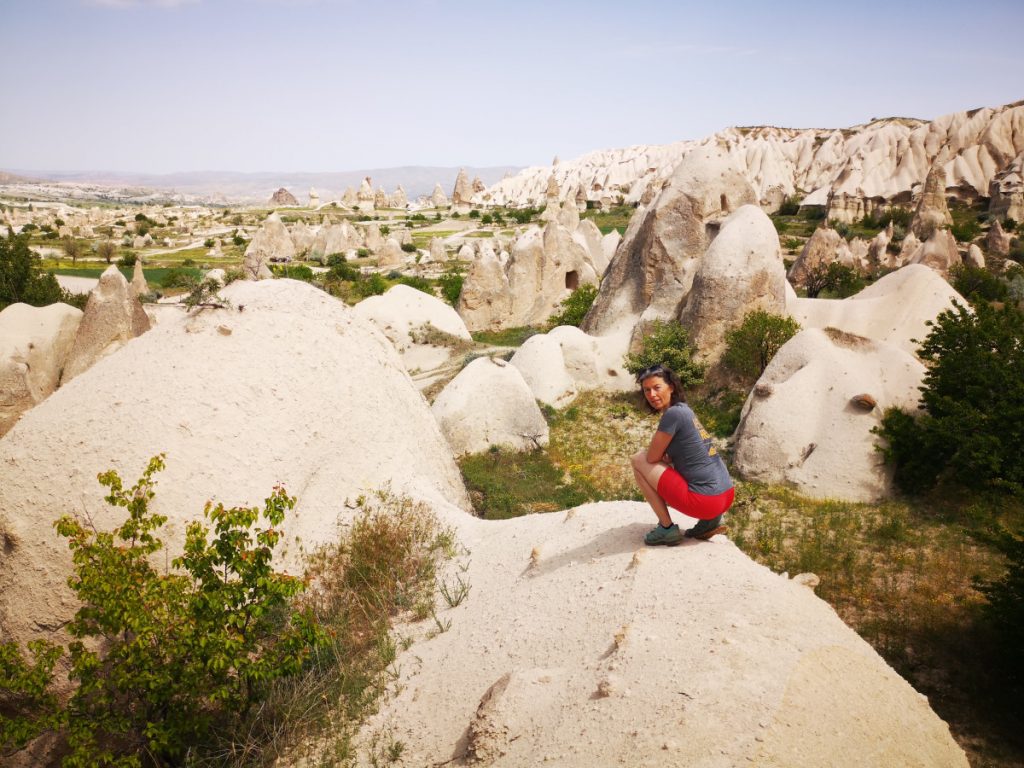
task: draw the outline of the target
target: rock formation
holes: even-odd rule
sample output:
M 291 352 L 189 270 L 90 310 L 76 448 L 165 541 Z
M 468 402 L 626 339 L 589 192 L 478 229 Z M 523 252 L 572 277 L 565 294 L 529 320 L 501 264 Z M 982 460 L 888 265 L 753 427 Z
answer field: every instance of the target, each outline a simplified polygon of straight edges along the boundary
M 457 311 L 469 329 L 488 328 L 493 324 L 495 318 L 509 317 L 511 309 L 511 297 L 509 279 L 500 261 L 491 251 L 486 257 L 471 262 L 456 307 Z
M 989 185 L 990 204 L 989 209 L 990 214 L 1012 219 L 1017 222 L 1024 223 L 1024 152 L 1020 153 L 1001 171 L 995 175 Z
M 461 213 L 467 213 L 471 206 L 471 200 L 473 196 L 473 189 L 464 168 L 460 168 L 455 182 L 451 199 L 451 204 L 453 209 Z
M 334 254 L 346 254 L 357 249 L 362 246 L 362 239 L 357 229 L 346 220 L 342 220 L 338 224 L 324 224 L 316 234 L 309 250 L 309 258 L 324 262 L 327 257 Z
M 777 232 L 770 218 L 755 205 L 744 205 L 724 220 L 719 233 L 699 263 L 689 292 L 678 319 L 690 333 L 690 339 L 698 351 L 699 358 L 709 363 L 716 363 L 724 351 L 726 332 L 740 325 L 747 313 L 759 310 L 778 315 L 785 314 L 785 272 Z
M 131 292 L 134 296 L 139 297 L 148 295 L 150 291 L 143 271 L 142 258 L 137 256 L 133 269 L 133 276 L 130 285 Z
M 127 343 L 150 329 L 150 322 L 137 296 L 132 293 L 128 282 L 115 265 L 111 265 L 101 276 L 95 288 L 91 291 L 61 377 L 61 385 L 65 384 L 91 367 L 102 358 L 113 353 Z
M 789 485 L 802 494 L 814 498 L 831 498 L 872 503 L 891 495 L 891 469 L 887 468 L 872 429 L 880 425 L 883 412 L 893 406 L 910 412 L 917 408 L 925 367 L 914 356 L 896 346 L 829 328 L 804 330 L 787 342 L 774 356 L 747 399 L 736 434 L 733 466 L 746 479 Z M 851 403 L 851 398 L 867 392 L 878 406 L 869 410 Z
M 384 244 L 384 240 L 381 234 L 380 228 L 376 222 L 371 222 L 366 228 L 364 244 L 367 249 L 374 253 L 380 250 Z
M 911 224 L 911 229 L 920 240 L 927 240 L 935 230 L 951 226 L 953 221 L 945 199 L 945 174 L 940 164 L 936 163 L 928 173 Z
M 442 390 L 432 405 L 432 411 L 455 454 L 482 453 L 494 445 L 517 451 L 529 451 L 548 444 L 549 429 L 532 393 L 517 368 L 500 359 L 481 357 L 472 361 Z
M 392 194 L 390 202 L 392 208 L 405 209 L 408 205 L 408 198 L 406 192 L 401 184 L 398 184 L 394 193 Z
M 296 255 L 295 246 L 287 229 L 277 213 L 271 213 L 264 221 L 253 237 L 246 249 L 244 257 L 245 263 L 262 264 L 269 262 L 288 262 L 294 259 Z
M 805 286 L 808 277 L 819 269 L 833 263 L 851 264 L 853 260 L 848 243 L 836 230 L 824 226 L 816 229 L 812 235 L 806 242 L 800 254 L 791 266 L 787 275 L 789 282 L 795 286 Z
M 41 402 L 56 390 L 82 318 L 82 311 L 60 302 L 43 307 L 36 307 L 21 303 L 15 303 L 0 311 L 0 436 L 4 435 L 17 421 L 22 413 Z
M 448 207 L 449 203 L 448 199 L 439 183 L 437 183 L 434 189 L 430 199 L 432 206 L 436 208 L 444 208 Z
M 689 153 L 675 170 L 667 185 L 647 209 L 638 209 L 631 219 L 625 235 L 608 269 L 595 302 L 581 327 L 591 335 L 605 335 L 622 331 L 631 332 L 640 321 L 676 318 L 690 288 L 699 261 L 716 234 L 721 220 L 744 204 L 757 203 L 753 190 L 728 158 L 718 152 Z
M 379 187 L 374 193 L 373 203 L 375 209 L 384 209 L 390 207 L 390 200 L 386 192 L 383 187 Z
M 272 195 L 268 203 L 271 207 L 284 206 L 298 206 L 298 202 L 292 193 L 282 186 Z
M 396 268 L 403 266 L 405 262 L 405 255 L 398 241 L 392 237 L 388 237 L 379 251 L 378 258 L 378 267 L 383 269 Z
M 374 192 L 371 185 L 371 181 L 370 177 L 364 177 L 356 194 L 356 206 L 359 211 L 364 212 L 372 212 L 374 209 Z
M 304 221 L 299 221 L 292 226 L 289 233 L 292 240 L 297 258 L 309 253 L 317 239 L 317 233 Z
M 1008 255 L 1011 245 L 1012 239 L 1010 235 L 1004 231 L 1000 221 L 996 219 L 991 226 L 985 240 L 985 245 L 988 251 L 994 254 L 1004 257 Z
M 971 243 L 968 248 L 967 254 L 964 258 L 964 263 L 972 267 L 981 269 L 985 269 L 985 258 L 979 246 L 974 243 Z
M 910 263 L 922 264 L 932 268 L 947 279 L 952 266 L 961 262 L 955 238 L 948 229 L 935 229 L 925 242 L 915 250 L 910 259 Z
M 311 187 L 309 191 L 308 198 L 308 207 L 315 210 L 315 209 L 319 208 L 320 202 L 319 194 L 315 188 Z
M 431 261 L 440 263 L 441 262 L 447 261 L 448 257 L 442 238 L 435 237 L 431 239 L 429 246 Z
M 76 607 L 67 583 L 72 568 L 66 541 L 57 536 L 51 521 L 71 511 L 87 517 L 102 531 L 124 521 L 124 510 L 105 505 L 96 474 L 114 467 L 129 484 L 139 476 L 151 456 L 166 452 L 166 470 L 159 475 L 151 511 L 170 517 L 163 534 L 171 558 L 179 554 L 188 522 L 202 519 L 205 501 L 216 498 L 228 505 L 257 505 L 280 483 L 299 501 L 284 523 L 285 546 L 274 566 L 295 573 L 307 553 L 337 537 L 338 526 L 352 514 L 344 503 L 382 488 L 435 502 L 470 508 L 461 477 L 439 428 L 388 341 L 341 302 L 298 280 L 236 281 L 221 291 L 233 308 L 207 310 L 163 323 L 68 383 L 30 411 L 0 441 L 0 467 L 18 466 L 0 481 L 0 532 L 6 548 L 0 563 L 0 635 L 22 643 L 39 636 L 54 640 Z

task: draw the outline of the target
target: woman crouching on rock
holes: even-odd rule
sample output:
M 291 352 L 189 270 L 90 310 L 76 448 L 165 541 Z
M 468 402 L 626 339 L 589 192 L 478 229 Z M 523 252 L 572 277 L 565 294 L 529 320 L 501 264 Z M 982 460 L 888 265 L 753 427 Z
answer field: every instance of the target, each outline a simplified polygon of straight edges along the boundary
M 641 371 L 637 377 L 647 404 L 661 415 L 657 430 L 647 450 L 636 453 L 631 460 L 638 486 L 657 516 L 660 524 L 644 536 L 646 545 L 676 545 L 686 538 L 706 540 L 727 530 L 721 519 L 734 500 L 733 481 L 709 434 L 686 403 L 682 387 L 675 373 L 665 366 L 659 365 Z M 669 506 L 690 517 L 697 518 L 699 523 L 683 533 L 670 519 Z

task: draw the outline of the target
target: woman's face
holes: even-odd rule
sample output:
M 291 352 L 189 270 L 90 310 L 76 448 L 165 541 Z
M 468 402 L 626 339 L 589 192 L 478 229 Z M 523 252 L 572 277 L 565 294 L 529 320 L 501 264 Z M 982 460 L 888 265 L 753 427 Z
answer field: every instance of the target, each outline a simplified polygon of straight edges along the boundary
M 660 376 L 654 375 L 642 380 L 641 386 L 643 393 L 647 401 L 655 410 L 660 412 L 668 408 L 671 403 L 671 396 L 674 389 Z

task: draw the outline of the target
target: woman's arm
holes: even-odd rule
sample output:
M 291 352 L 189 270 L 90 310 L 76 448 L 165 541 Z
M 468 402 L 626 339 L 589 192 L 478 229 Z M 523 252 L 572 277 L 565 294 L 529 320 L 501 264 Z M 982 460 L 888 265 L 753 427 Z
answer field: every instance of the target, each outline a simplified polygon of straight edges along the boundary
M 664 459 L 668 462 L 665 451 L 672 439 L 672 435 L 665 432 L 657 431 L 652 439 L 646 455 L 647 461 L 652 464 L 658 463 Z

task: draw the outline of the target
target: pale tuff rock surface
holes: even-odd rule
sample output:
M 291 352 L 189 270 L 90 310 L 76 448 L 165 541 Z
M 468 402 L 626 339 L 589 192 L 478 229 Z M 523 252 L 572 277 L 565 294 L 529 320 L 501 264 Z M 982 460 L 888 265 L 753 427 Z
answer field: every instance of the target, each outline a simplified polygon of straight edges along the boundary
M 886 201 L 909 202 L 915 186 L 922 184 L 941 151 L 945 151 L 942 186 L 968 197 L 992 196 L 992 207 L 1019 212 L 1002 214 L 1024 221 L 1024 193 L 1021 176 L 1021 155 L 1024 150 L 1024 102 L 1005 106 L 953 113 L 929 122 L 902 118 L 886 118 L 845 129 L 729 128 L 702 139 L 658 146 L 635 146 L 622 149 L 596 151 L 559 165 L 530 167 L 487 189 L 492 204 L 542 205 L 550 178 L 563 190 L 581 188 L 593 202 L 621 200 L 627 203 L 651 202 L 680 161 L 689 153 L 720 149 L 728 154 L 755 191 L 755 199 L 769 207 L 782 196 L 807 191 L 806 204 L 827 205 L 832 194 L 829 217 L 852 222 Z M 1005 191 L 990 192 L 988 187 L 1006 171 Z
M 115 352 L 128 342 L 149 330 L 151 324 L 137 296 L 132 293 L 128 282 L 115 265 L 111 265 L 101 276 L 95 288 L 91 291 L 74 340 L 64 366 L 61 383 L 65 384 L 91 367 L 100 359 Z
M 911 229 L 921 240 L 927 240 L 935 230 L 951 226 L 953 222 L 945 197 L 944 173 L 937 164 L 929 171 L 919 198 L 911 224 Z
M 386 192 L 383 187 L 378 187 L 374 194 L 374 209 L 383 209 L 389 207 L 390 200 Z
M 398 240 L 392 237 L 388 237 L 379 253 L 378 266 L 383 269 L 401 267 L 405 262 L 405 255 Z
M 918 341 L 925 339 L 930 331 L 928 324 L 942 312 L 953 308 L 954 301 L 966 306 L 966 301 L 942 278 L 933 270 L 923 265 L 911 264 L 887 275 L 853 296 L 843 300 L 797 298 L 795 295 L 787 299 L 786 307 L 789 314 L 805 328 L 837 328 L 848 333 L 892 344 L 914 356 L 918 352 Z
M 269 206 L 299 206 L 298 201 L 292 193 L 284 187 L 281 187 L 272 195 L 268 202 Z
M 292 226 L 289 232 L 295 249 L 296 255 L 300 256 L 308 254 L 311 250 L 316 240 L 318 233 L 303 221 L 299 221 Z
M 592 337 L 572 326 L 560 326 L 547 333 L 530 337 L 511 358 L 510 363 L 519 369 L 537 400 L 555 407 L 562 407 L 568 404 L 582 391 L 594 389 L 609 391 L 633 390 L 634 386 L 633 378 L 622 366 L 624 347 L 616 337 Z
M 891 471 L 885 466 L 882 454 L 875 449 L 878 439 L 870 430 L 880 425 L 883 412 L 892 407 L 912 412 L 917 406 L 925 366 L 911 354 L 890 344 L 828 328 L 804 330 L 787 342 L 776 354 L 749 395 L 736 433 L 733 466 L 746 479 L 789 485 L 808 497 L 874 502 L 891 494 Z M 869 411 L 849 401 L 866 392 L 878 405 Z
M 947 279 L 951 267 L 962 262 L 954 235 L 947 229 L 935 229 L 927 239 L 914 251 L 909 260 L 910 263 L 920 264 L 931 268 Z
M 476 257 L 476 253 L 473 246 L 467 242 L 460 246 L 457 252 L 457 259 L 461 261 L 472 262 Z
M 130 289 L 132 294 L 137 297 L 149 294 L 149 287 L 144 275 L 143 268 L 142 259 L 137 256 L 133 269 L 133 276 L 130 285 Z
M 1011 247 L 1012 237 L 1003 228 L 1001 222 L 997 219 L 990 228 L 985 240 L 986 248 L 992 253 L 1001 256 L 1007 256 Z
M 470 586 L 469 596 L 456 607 L 438 606 L 438 621 L 451 623 L 448 630 L 417 641 L 398 659 L 395 691 L 363 732 L 368 735 L 383 728 L 404 745 L 403 761 L 410 766 L 487 765 L 499 768 L 630 766 L 725 768 L 746 765 L 792 768 L 896 766 L 967 768 L 966 758 L 927 703 L 809 589 L 754 563 L 724 537 L 668 548 L 644 548 L 641 537 L 655 522 L 647 505 L 635 502 L 608 502 L 496 522 L 449 514 L 469 555 L 447 575 L 452 585 L 456 574 Z M 425 636 L 434 622 L 404 629 Z
M 474 194 L 472 185 L 463 167 L 459 169 L 451 197 L 451 204 L 455 210 L 462 212 L 468 211 L 470 207 L 470 202 Z
M 701 359 L 710 363 L 716 363 L 724 352 L 726 333 L 741 324 L 748 313 L 760 310 L 777 315 L 785 314 L 785 271 L 776 230 L 768 216 L 755 205 L 744 205 L 723 221 L 720 232 L 699 262 L 692 285 L 679 317 L 681 324 L 688 329 Z
M 968 248 L 967 254 L 964 258 L 964 263 L 975 268 L 985 268 L 985 258 L 981 250 L 978 245 L 971 243 Z
M 448 199 L 441 186 L 440 183 L 437 183 L 431 195 L 430 200 L 433 207 L 438 208 L 447 207 L 449 204 Z
M 638 209 L 631 219 L 624 238 L 608 268 L 599 293 L 582 327 L 589 334 L 604 335 L 633 329 L 640 320 L 675 319 L 690 289 L 698 263 L 716 234 L 722 219 L 745 204 L 756 203 L 754 191 L 728 156 L 713 150 L 689 153 L 677 166 L 668 183 L 647 209 Z
M 408 197 L 406 192 L 401 184 L 398 184 L 395 191 L 391 196 L 390 201 L 392 209 L 393 208 L 405 209 L 408 205 Z
M 381 234 L 379 225 L 375 222 L 371 222 L 366 228 L 364 241 L 365 247 L 375 254 L 384 246 L 385 242 Z
M 519 451 L 529 451 L 548 443 L 549 429 L 532 393 L 517 368 L 500 359 L 483 357 L 472 360 L 436 397 L 431 409 L 454 454 L 481 453 L 493 446 L 502 446 Z
M 268 262 L 289 262 L 296 257 L 295 246 L 287 229 L 277 213 L 271 213 L 264 221 L 253 237 L 246 249 L 244 259 L 246 264 L 253 263 L 264 265 Z
M 800 254 L 790 268 L 787 277 L 791 284 L 802 286 L 806 285 L 807 277 L 819 269 L 835 262 L 850 265 L 853 259 L 848 243 L 836 230 L 824 226 L 816 229 L 806 242 Z
M 99 529 L 109 529 L 123 520 L 123 510 L 114 511 L 103 502 L 104 489 L 95 481 L 98 473 L 114 467 L 129 484 L 140 475 L 150 457 L 165 451 L 168 468 L 158 476 L 152 511 L 170 516 L 162 534 L 172 558 L 180 548 L 188 521 L 202 518 L 203 504 L 212 497 L 231 505 L 259 505 L 278 482 L 300 501 L 285 523 L 285 547 L 277 566 L 296 572 L 304 552 L 333 539 L 350 514 L 344 502 L 388 485 L 395 491 L 468 507 L 468 499 L 452 454 L 425 401 L 408 378 L 393 347 L 373 326 L 321 291 L 296 280 L 237 281 L 220 291 L 237 309 L 207 310 L 166 321 L 67 384 L 26 414 L 0 441 L 0 532 L 7 548 L 0 562 L 0 635 L 21 642 L 55 632 L 75 609 L 66 581 L 71 569 L 69 552 L 50 524 L 63 513 L 87 514 Z
M 312 209 L 317 209 L 320 203 L 320 199 L 319 194 L 315 188 L 311 187 L 308 194 L 308 207 Z
M 0 436 L 4 435 L 24 412 L 47 398 L 58 386 L 62 370 L 75 338 L 82 316 L 82 311 L 61 302 L 44 307 L 35 307 L 21 303 L 15 303 L 0 311 Z
M 438 263 L 447 261 L 448 257 L 443 240 L 436 237 L 431 239 L 429 246 L 430 260 Z
M 450 341 L 471 342 L 471 337 L 462 319 L 451 306 L 439 299 L 409 286 L 399 284 L 391 287 L 384 295 L 367 297 L 352 309 L 355 315 L 372 322 L 392 343 L 400 354 L 407 371 L 434 369 L 446 362 L 450 355 L 450 347 L 441 342 Z M 445 338 L 436 338 L 438 330 Z
M 493 323 L 495 318 L 507 317 L 511 308 L 511 298 L 509 281 L 501 261 L 492 251 L 479 260 L 465 259 L 471 261 L 456 308 L 468 328 L 472 329 L 487 328 Z M 461 248 L 458 259 L 464 259 Z
M 1013 219 L 1018 222 L 1024 222 L 1024 152 L 1022 152 L 1004 169 L 993 178 L 989 188 L 991 213 Z

